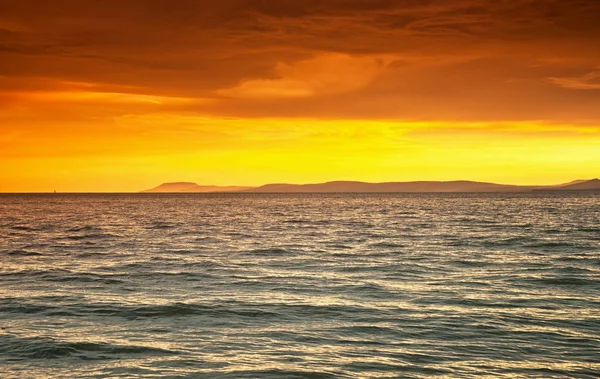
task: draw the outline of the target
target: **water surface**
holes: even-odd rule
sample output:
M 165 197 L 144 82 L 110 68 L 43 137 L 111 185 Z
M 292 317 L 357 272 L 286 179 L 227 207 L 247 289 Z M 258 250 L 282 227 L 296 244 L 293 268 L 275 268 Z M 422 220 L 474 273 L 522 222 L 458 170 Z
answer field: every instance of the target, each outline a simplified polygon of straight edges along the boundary
M 597 377 L 600 373 L 600 195 L 591 193 L 535 193 L 527 194 L 111 194 L 0 195 L 0 378 L 80 377 L 219 378 L 408 378 L 431 377 Z

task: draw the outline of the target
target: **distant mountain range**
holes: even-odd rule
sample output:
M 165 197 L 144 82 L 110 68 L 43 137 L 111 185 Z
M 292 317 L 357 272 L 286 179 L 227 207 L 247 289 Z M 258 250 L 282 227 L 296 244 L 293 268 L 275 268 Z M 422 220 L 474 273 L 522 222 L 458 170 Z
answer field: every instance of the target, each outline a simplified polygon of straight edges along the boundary
M 314 184 L 268 184 L 257 187 L 231 186 L 205 186 L 190 182 L 184 182 L 164 183 L 157 187 L 140 192 L 153 193 L 200 193 L 223 192 L 280 193 L 321 193 L 350 192 L 358 193 L 365 192 L 375 193 L 396 192 L 518 192 L 541 191 L 573 191 L 600 190 L 600 179 L 580 180 L 562 184 L 546 186 L 530 186 L 508 185 L 482 182 L 466 181 L 429 181 L 372 183 L 353 181 L 336 181 Z
M 197 193 L 220 192 L 236 192 L 248 190 L 253 187 L 235 186 L 201 186 L 195 183 L 189 182 L 172 182 L 170 183 L 164 183 L 154 188 L 142 191 L 140 192 L 167 193 L 177 193 L 182 192 Z
M 570 190 L 574 191 L 583 190 L 600 190 L 600 180 L 596 178 L 591 180 L 584 180 L 576 181 L 566 185 L 562 186 L 558 186 L 554 188 L 549 189 L 556 190 Z

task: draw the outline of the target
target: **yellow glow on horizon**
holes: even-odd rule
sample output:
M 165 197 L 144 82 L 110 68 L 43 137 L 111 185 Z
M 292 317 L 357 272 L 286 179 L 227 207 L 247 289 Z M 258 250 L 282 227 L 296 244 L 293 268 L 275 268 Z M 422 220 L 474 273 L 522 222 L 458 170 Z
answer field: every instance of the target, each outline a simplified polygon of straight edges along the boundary
M 238 119 L 157 113 L 153 114 L 131 114 L 107 119 L 59 123 L 45 120 L 29 122 L 21 128 L 0 129 L 0 158 L 6 166 L 0 191 L 137 191 L 170 181 L 191 181 L 207 185 L 258 185 L 275 182 L 304 183 L 337 180 L 358 180 L 371 182 L 425 180 L 475 180 L 517 184 L 554 184 L 576 179 L 596 177 L 600 169 L 600 127 L 535 123 L 482 123 L 414 122 L 363 120 L 277 119 Z

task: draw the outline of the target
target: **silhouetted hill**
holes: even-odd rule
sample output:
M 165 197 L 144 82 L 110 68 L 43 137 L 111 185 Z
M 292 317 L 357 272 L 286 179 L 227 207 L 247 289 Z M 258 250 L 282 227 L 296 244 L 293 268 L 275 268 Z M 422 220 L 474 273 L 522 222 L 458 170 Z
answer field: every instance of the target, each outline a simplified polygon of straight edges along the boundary
M 564 187 L 575 184 L 583 183 L 589 181 L 589 179 L 585 179 L 587 180 L 576 180 L 566 183 L 560 184 L 553 187 Z
M 333 181 L 324 183 L 308 184 L 287 184 L 283 183 L 269 184 L 258 187 L 228 186 L 203 186 L 190 182 L 184 182 L 164 183 L 157 187 L 140 192 L 160 192 L 165 193 L 186 192 L 190 193 L 223 192 L 270 193 L 332 193 L 339 192 L 362 193 L 409 192 L 524 192 L 544 190 L 558 191 L 589 190 L 600 190 L 600 179 L 578 180 L 563 184 L 540 186 L 528 186 L 510 185 L 470 181 L 428 181 L 371 183 L 356 181 Z
M 195 183 L 189 182 L 174 182 L 170 183 L 164 183 L 154 188 L 146 190 L 140 191 L 147 193 L 177 193 L 181 192 L 194 193 L 221 192 L 228 192 L 243 191 L 251 188 L 252 187 L 234 186 L 201 186 Z
M 600 180 L 596 178 L 591 180 L 583 181 L 578 181 L 573 184 L 562 186 L 554 189 L 556 190 L 566 191 L 587 190 L 600 190 Z
M 331 182 L 314 184 L 269 184 L 244 191 L 247 192 L 267 193 L 280 192 L 306 193 L 311 192 L 513 192 L 530 191 L 534 189 L 540 188 L 540 186 L 520 186 L 468 181 L 457 181 L 441 182 L 433 181 L 399 182 L 371 183 L 352 181 L 335 181 Z

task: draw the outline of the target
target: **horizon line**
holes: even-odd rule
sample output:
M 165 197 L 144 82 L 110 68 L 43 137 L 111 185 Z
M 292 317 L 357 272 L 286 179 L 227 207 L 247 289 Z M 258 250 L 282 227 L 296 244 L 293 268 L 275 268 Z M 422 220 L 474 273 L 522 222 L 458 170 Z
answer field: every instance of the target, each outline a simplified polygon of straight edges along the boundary
M 260 188 L 271 185 L 279 185 L 302 186 L 319 185 L 335 183 L 347 183 L 370 184 L 376 185 L 381 184 L 400 184 L 423 183 L 447 183 L 462 182 L 517 187 L 522 187 L 523 191 L 507 191 L 510 192 L 530 192 L 536 189 L 531 187 L 542 187 L 537 190 L 544 190 L 544 188 L 549 188 L 577 182 L 584 182 L 598 180 L 598 178 L 593 178 L 589 179 L 577 179 L 566 182 L 554 184 L 517 184 L 497 183 L 485 181 L 479 181 L 463 179 L 451 180 L 431 180 L 397 181 L 372 182 L 353 180 L 333 180 L 324 182 L 304 183 L 286 183 L 282 182 L 270 183 L 252 186 L 244 185 L 225 185 L 199 184 L 195 182 L 180 181 L 172 182 L 164 182 L 150 189 L 139 190 L 135 191 L 61 191 L 57 190 L 41 191 L 0 191 L 0 194 L 132 194 L 139 193 L 143 194 L 152 193 L 240 193 L 254 193 L 250 190 Z M 247 189 L 228 191 L 187 192 L 179 191 L 149 192 L 154 189 L 164 185 L 173 184 L 185 184 L 195 185 L 201 187 L 244 187 Z M 310 191 L 305 193 L 490 193 L 498 191 L 389 191 L 375 192 L 369 191 L 342 191 L 338 192 L 326 191 Z M 279 192 L 269 192 L 272 193 L 290 193 L 285 191 Z

